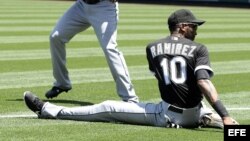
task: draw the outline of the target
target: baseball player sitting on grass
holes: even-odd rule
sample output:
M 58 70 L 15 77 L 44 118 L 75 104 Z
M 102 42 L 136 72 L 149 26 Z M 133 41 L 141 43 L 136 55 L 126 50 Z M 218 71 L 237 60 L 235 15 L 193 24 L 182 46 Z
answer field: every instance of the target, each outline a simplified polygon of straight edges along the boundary
M 196 35 L 197 27 L 203 24 L 205 21 L 197 19 L 190 10 L 184 9 L 180 9 L 171 14 L 168 19 L 169 28 L 171 35 L 149 44 L 146 49 L 147 57 L 150 71 L 152 71 L 157 79 L 162 101 L 156 104 L 154 103 L 138 103 L 119 101 L 113 101 L 109 100 L 101 103 L 88 106 L 72 107 L 64 107 L 55 105 L 41 100 L 31 92 L 28 91 L 24 92 L 24 100 L 28 108 L 37 114 L 39 118 L 50 118 L 68 120 L 90 121 L 119 122 L 140 125 L 146 125 L 162 127 L 172 127 L 195 128 L 201 125 L 219 127 L 223 128 L 223 125 L 236 125 L 239 123 L 232 118 L 231 118 L 227 110 L 218 97 L 216 89 L 210 79 L 214 73 L 210 67 L 209 54 L 205 46 L 194 41 Z M 220 117 L 216 118 L 212 112 L 203 106 L 202 101 L 204 96 Z

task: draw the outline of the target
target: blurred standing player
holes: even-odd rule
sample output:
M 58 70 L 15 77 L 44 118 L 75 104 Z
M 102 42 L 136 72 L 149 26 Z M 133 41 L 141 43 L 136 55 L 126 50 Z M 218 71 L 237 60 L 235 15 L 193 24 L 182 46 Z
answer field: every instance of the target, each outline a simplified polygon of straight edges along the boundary
M 37 114 L 39 118 L 52 118 L 68 120 L 97 121 L 122 122 L 132 124 L 138 124 L 165 127 L 197 127 L 201 125 L 224 128 L 223 125 L 238 124 L 234 119 L 230 117 L 226 109 L 218 97 L 217 91 L 211 81 L 209 80 L 213 73 L 211 68 L 207 48 L 203 45 L 193 41 L 196 35 L 197 26 L 202 25 L 205 21 L 196 19 L 190 10 L 182 9 L 176 11 L 169 16 L 168 22 L 171 35 L 148 45 L 146 49 L 149 68 L 155 75 L 158 81 L 162 101 L 157 104 L 151 103 L 134 103 L 119 101 L 113 101 L 109 100 L 101 103 L 88 106 L 72 107 L 64 107 L 55 105 L 49 102 L 44 102 L 32 93 L 28 91 L 24 93 L 24 100 L 28 108 Z M 207 110 L 201 102 L 204 95 L 216 112 L 220 115 L 219 119 L 222 124 L 222 126 L 214 126 L 214 118 L 210 110 Z M 207 116 L 211 118 L 203 118 Z
M 138 102 L 138 98 L 136 95 L 132 84 L 130 78 L 126 63 L 123 54 L 117 48 L 117 41 L 116 43 L 117 35 L 118 9 L 118 0 L 77 0 L 74 4 L 60 19 L 52 32 L 50 36 L 50 46 L 52 61 L 53 71 L 53 75 L 55 79 L 54 85 L 51 90 L 47 91 L 45 95 L 48 98 L 52 98 L 56 97 L 63 92 L 67 92 L 72 89 L 72 85 L 70 80 L 66 66 L 66 53 L 65 44 L 71 40 L 78 32 L 84 31 L 91 26 L 92 26 L 98 39 L 104 53 L 111 72 L 115 82 L 118 95 L 122 98 L 123 101 Z

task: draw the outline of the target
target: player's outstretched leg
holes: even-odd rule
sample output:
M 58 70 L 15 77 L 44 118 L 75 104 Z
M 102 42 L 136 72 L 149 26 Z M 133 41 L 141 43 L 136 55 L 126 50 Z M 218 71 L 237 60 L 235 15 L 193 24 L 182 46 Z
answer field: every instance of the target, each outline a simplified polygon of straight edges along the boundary
M 24 100 L 27 107 L 32 111 L 38 115 L 38 118 L 41 114 L 41 111 L 43 106 L 45 102 L 44 102 L 41 100 L 35 95 L 31 92 L 30 91 L 26 91 L 25 93 L 24 91 Z

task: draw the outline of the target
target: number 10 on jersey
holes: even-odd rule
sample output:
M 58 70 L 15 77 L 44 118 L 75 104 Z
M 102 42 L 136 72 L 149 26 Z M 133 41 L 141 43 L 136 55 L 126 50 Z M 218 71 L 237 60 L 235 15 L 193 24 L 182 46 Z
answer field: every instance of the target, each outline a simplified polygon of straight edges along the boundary
M 182 84 L 186 81 L 187 75 L 186 75 L 187 73 L 186 62 L 184 58 L 180 56 L 176 56 L 169 60 L 167 58 L 163 58 L 160 63 L 163 71 L 164 80 L 166 85 L 168 85 L 172 82 L 171 81 L 177 84 Z

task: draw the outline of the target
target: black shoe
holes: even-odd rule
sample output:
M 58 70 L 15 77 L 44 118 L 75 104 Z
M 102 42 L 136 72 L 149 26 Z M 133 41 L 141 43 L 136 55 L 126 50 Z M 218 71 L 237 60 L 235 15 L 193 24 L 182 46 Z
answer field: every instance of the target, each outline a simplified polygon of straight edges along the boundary
M 58 87 L 54 87 L 56 86 L 52 87 L 52 89 L 47 92 L 46 92 L 45 96 L 49 99 L 50 97 L 51 99 L 58 96 L 60 93 L 65 92 L 69 92 L 67 91 L 71 90 L 71 88 L 69 89 L 62 89 Z
M 25 103 L 30 110 L 31 110 L 39 116 L 40 114 L 41 116 L 41 111 L 44 104 L 45 103 L 41 100 L 35 95 L 31 92 L 30 91 L 26 91 L 25 93 L 24 91 L 24 99 Z

